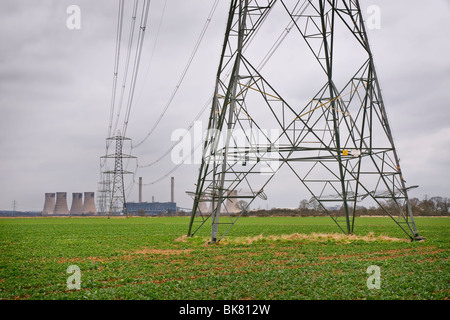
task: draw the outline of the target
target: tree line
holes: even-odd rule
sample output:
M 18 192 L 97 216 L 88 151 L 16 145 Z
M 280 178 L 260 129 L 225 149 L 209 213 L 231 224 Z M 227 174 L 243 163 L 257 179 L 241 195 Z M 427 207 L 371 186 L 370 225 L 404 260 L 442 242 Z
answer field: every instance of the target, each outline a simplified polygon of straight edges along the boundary
M 300 201 L 298 208 L 293 209 L 283 208 L 273 208 L 269 210 L 263 209 L 258 209 L 249 211 L 245 210 L 246 206 L 242 199 L 238 205 L 239 209 L 244 210 L 243 215 L 262 216 L 270 216 L 274 215 L 281 216 L 324 216 L 324 211 L 316 199 L 313 198 L 309 200 L 304 199 Z M 417 198 L 411 198 L 410 201 L 411 209 L 414 216 L 450 216 L 450 198 L 438 196 L 426 197 L 422 201 Z M 387 211 L 391 213 L 396 211 L 397 206 L 391 198 L 385 201 L 380 201 L 381 206 L 370 206 L 369 208 L 362 206 L 356 206 L 356 216 L 387 216 Z M 332 214 L 338 216 L 344 216 L 345 212 L 343 207 L 338 208 L 328 208 L 327 210 Z M 350 211 L 353 212 L 353 207 L 350 207 Z

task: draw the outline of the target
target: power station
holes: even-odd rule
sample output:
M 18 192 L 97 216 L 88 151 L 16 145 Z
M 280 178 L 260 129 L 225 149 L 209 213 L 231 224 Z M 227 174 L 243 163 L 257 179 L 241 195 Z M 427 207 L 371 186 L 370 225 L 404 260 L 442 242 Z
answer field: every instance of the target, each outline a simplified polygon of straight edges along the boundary
M 98 211 L 95 202 L 95 192 L 76 192 L 72 193 L 72 203 L 71 201 L 70 211 L 67 200 L 67 192 L 57 192 L 55 193 L 45 193 L 45 197 L 43 209 L 41 212 L 41 216 L 91 216 L 106 215 L 109 213 L 107 212 Z M 174 214 L 178 212 L 178 208 L 175 201 L 175 178 L 171 176 L 170 195 L 170 202 L 155 202 L 152 196 L 152 202 L 144 202 L 142 194 L 142 177 L 139 177 L 139 202 L 126 202 L 127 210 L 130 215 L 147 216 L 152 216 L 169 214 Z
M 83 193 L 77 193 L 79 192 L 72 193 L 72 201 L 71 206 L 69 211 L 67 200 L 67 192 L 57 192 L 55 193 L 45 193 L 44 209 L 41 212 L 41 216 L 60 216 L 93 215 L 97 215 L 97 210 L 95 204 L 94 196 L 94 192 L 84 192 L 84 202 L 83 199 Z
M 170 202 L 155 202 L 152 196 L 152 202 L 142 202 L 142 185 L 143 187 L 142 177 L 139 177 L 139 202 L 127 202 L 127 210 L 129 215 L 148 216 L 165 215 L 165 214 L 169 215 L 177 213 L 178 209 L 175 200 L 175 181 L 174 177 L 171 177 L 170 194 Z

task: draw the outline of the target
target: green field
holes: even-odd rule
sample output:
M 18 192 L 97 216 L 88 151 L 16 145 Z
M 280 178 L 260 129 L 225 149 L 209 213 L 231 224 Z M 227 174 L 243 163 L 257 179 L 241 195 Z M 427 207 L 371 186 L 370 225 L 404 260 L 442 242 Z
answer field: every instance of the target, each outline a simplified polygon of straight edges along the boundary
M 315 234 L 339 234 L 337 227 L 329 217 L 318 218 L 294 217 L 241 218 L 222 241 L 215 245 L 207 245 L 209 227 L 203 228 L 200 234 L 192 238 L 183 237 L 187 230 L 189 218 L 183 217 L 110 219 L 98 218 L 0 218 L 0 299 L 127 299 L 207 300 L 240 299 L 288 300 L 357 299 L 400 299 L 441 300 L 450 298 L 450 275 L 449 268 L 450 246 L 450 218 L 415 218 L 419 233 L 427 238 L 424 242 L 406 242 L 406 235 L 388 218 L 357 217 L 355 235 L 368 237 L 320 237 Z M 71 265 L 79 266 L 81 273 L 81 290 L 67 289 L 67 268 Z M 372 265 L 380 267 L 380 289 L 369 289 L 367 268 Z

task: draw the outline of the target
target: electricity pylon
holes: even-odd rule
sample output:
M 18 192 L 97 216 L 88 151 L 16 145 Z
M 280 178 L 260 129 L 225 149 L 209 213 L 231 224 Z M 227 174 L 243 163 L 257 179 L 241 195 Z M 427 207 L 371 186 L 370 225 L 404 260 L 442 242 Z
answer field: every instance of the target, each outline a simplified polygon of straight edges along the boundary
M 126 203 L 125 191 L 124 184 L 124 174 L 132 174 L 132 172 L 123 169 L 123 158 L 137 158 L 131 155 L 123 154 L 122 150 L 123 148 L 123 142 L 131 139 L 121 135 L 120 130 L 118 130 L 116 136 L 110 137 L 106 139 L 108 140 L 115 141 L 115 153 L 103 156 L 100 158 L 110 158 L 114 159 L 114 170 L 109 170 L 102 172 L 108 176 L 112 176 L 110 191 L 110 196 L 106 198 L 109 200 L 107 211 L 108 211 L 108 218 L 112 215 L 124 215 L 128 217 L 128 213 Z
M 350 235 L 354 230 L 357 205 L 364 201 L 377 205 L 413 240 L 420 239 L 414 221 L 405 184 L 387 116 L 358 0 L 335 0 L 231 0 L 230 8 L 206 136 L 203 147 L 203 156 L 195 191 L 188 236 L 194 235 L 207 221 L 211 221 L 211 242 L 220 241 L 241 215 L 229 213 L 230 204 L 244 199 L 247 207 L 258 197 L 266 199 L 264 188 L 281 168 L 285 168 L 306 187 L 323 211 L 330 216 L 342 232 Z M 251 46 L 258 41 L 256 35 L 276 4 L 280 6 L 288 24 L 284 31 L 294 33 L 303 44 L 304 52 L 294 52 L 298 55 L 309 52 L 315 60 L 319 78 L 306 73 L 293 73 L 290 61 L 284 61 L 275 72 L 266 77 L 262 70 L 267 60 L 256 66 L 251 54 Z M 314 93 L 305 100 L 294 96 L 286 97 L 268 81 L 280 74 L 299 83 L 298 92 L 303 91 L 299 80 L 306 75 L 310 85 L 317 85 Z M 342 215 L 330 210 L 331 206 L 341 208 Z
M 97 206 L 98 208 L 98 212 L 101 214 L 105 214 L 109 210 L 111 191 L 111 185 L 110 174 L 106 174 L 105 172 L 110 172 L 110 170 L 105 170 L 107 171 L 101 171 L 101 180 L 98 184 L 98 202 Z

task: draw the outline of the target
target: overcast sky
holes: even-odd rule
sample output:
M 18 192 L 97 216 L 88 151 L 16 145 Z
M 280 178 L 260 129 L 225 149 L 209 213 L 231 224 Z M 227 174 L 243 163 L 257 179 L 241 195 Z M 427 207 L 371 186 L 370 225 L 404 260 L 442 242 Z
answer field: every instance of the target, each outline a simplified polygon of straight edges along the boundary
M 0 8 L 0 210 L 11 210 L 13 201 L 17 202 L 17 210 L 42 210 L 45 192 L 67 192 L 69 205 L 72 192 L 97 191 L 100 177 L 100 157 L 104 154 L 110 111 L 118 8 L 118 1 L 104 0 L 39 1 L 35 0 L 1 0 Z M 448 0 L 435 0 L 431 3 L 415 0 L 365 0 L 360 2 L 366 19 L 368 6 L 375 5 L 380 9 L 380 28 L 368 29 L 369 37 L 388 115 L 407 186 L 420 185 L 409 194 L 422 200 L 425 195 L 450 197 L 450 108 L 448 94 L 450 87 L 450 5 Z M 191 207 L 192 202 L 185 192 L 194 190 L 198 169 L 198 164 L 185 164 L 169 174 L 175 166 L 169 154 L 155 165 L 144 167 L 164 154 L 172 146 L 171 135 L 175 130 L 188 127 L 208 101 L 213 91 L 228 10 L 229 1 L 221 0 L 208 26 L 207 31 L 183 81 L 163 118 L 150 137 L 140 145 L 166 106 L 176 87 L 212 7 L 213 0 L 152 0 L 150 9 L 136 89 L 126 134 L 136 147 L 126 144 L 123 151 L 139 157 L 126 163 L 127 169 L 135 173 L 134 178 L 144 177 L 144 201 L 170 201 L 170 176 L 175 177 L 175 199 L 180 207 Z M 306 193 L 289 193 L 288 181 L 276 186 L 284 196 L 268 194 L 267 207 L 296 207 L 301 199 L 311 197 Z M 80 29 L 69 29 L 67 7 L 77 5 L 80 9 Z M 128 201 L 137 201 L 138 189 L 131 174 L 126 181 Z M 126 1 L 123 42 L 127 41 L 132 1 Z M 207 107 L 199 120 L 204 122 L 210 111 Z M 121 59 L 125 59 L 126 47 L 121 50 Z M 156 183 L 151 183 L 167 174 L 165 178 Z M 286 44 L 279 50 L 290 50 Z

